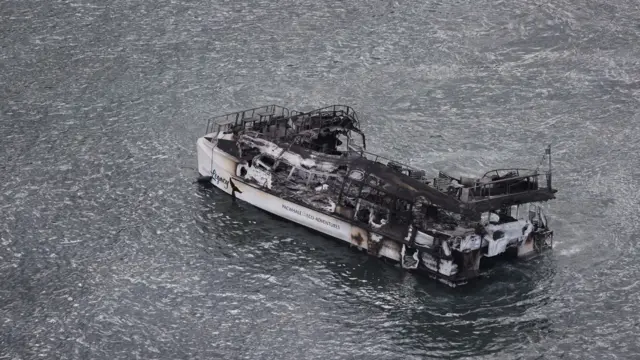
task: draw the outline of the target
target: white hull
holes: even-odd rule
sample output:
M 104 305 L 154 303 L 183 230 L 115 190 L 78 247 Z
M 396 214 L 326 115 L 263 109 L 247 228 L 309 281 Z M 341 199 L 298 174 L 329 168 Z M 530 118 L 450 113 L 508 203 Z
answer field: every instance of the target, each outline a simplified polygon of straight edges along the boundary
M 211 143 L 202 138 L 197 141 L 198 153 L 198 163 L 199 171 L 202 176 L 212 176 L 211 183 L 226 193 L 246 202 L 263 210 L 353 245 L 365 250 L 369 248 L 370 239 L 368 231 L 340 219 L 277 197 L 264 191 L 258 187 L 246 183 L 235 174 L 238 160 L 213 147 Z M 391 240 L 373 236 L 383 243 L 377 255 L 397 261 L 401 261 L 402 245 Z M 232 183 L 237 190 L 233 191 Z

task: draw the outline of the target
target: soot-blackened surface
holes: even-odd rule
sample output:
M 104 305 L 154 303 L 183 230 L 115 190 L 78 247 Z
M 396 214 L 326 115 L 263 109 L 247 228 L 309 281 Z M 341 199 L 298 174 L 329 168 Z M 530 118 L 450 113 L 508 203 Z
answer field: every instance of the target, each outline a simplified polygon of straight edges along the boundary
M 285 1 L 55 1 L 5 0 L 0 5 L 0 359 L 330 359 L 460 358 L 583 359 L 636 358 L 640 356 L 639 236 L 640 232 L 640 81 L 640 8 L 637 1 L 348 1 L 317 0 Z M 270 103 L 305 109 L 336 103 L 352 104 L 360 113 L 371 149 L 422 167 L 472 175 L 494 167 L 537 165 L 545 145 L 552 144 L 558 199 L 547 207 L 557 237 L 554 252 L 531 262 L 492 268 L 486 279 L 464 289 L 450 290 L 391 267 L 197 184 L 195 142 L 211 115 Z

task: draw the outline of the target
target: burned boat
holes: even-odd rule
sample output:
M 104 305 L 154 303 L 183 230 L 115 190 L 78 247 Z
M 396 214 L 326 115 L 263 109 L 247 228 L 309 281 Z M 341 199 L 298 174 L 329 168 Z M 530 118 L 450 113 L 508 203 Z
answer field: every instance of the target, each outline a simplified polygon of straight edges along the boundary
M 361 131 L 357 113 L 350 106 L 336 105 L 301 113 L 274 104 L 224 115 L 208 121 L 205 135 L 197 140 L 198 170 L 203 179 L 230 195 L 271 213 L 348 243 L 373 256 L 385 258 L 410 271 L 421 273 L 452 286 L 461 285 L 478 276 L 482 258 L 511 254 L 518 257 L 529 257 L 553 246 L 553 234 L 540 204 L 555 198 L 556 189 L 552 188 L 550 147 L 545 152 L 548 162 L 548 169 L 504 169 L 492 170 L 477 178 L 457 177 L 441 172 L 429 178 L 424 171 L 366 151 L 366 135 Z

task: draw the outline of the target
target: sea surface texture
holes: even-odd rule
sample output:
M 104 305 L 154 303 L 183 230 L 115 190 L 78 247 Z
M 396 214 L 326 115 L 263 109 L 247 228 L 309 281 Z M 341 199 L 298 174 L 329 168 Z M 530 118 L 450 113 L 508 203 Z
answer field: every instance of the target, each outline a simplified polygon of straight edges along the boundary
M 574 359 L 639 359 L 640 351 L 640 3 L 635 0 L 434 1 L 240 0 L 234 1 L 127 0 L 0 1 L 0 359 L 421 359 L 425 358 Z M 490 268 L 480 282 L 454 290 L 404 272 L 293 224 L 280 220 L 215 190 L 198 185 L 195 143 L 212 115 L 273 103 L 304 111 L 335 103 L 352 105 L 359 111 L 370 149 L 423 168 L 434 176 L 438 168 L 456 174 L 477 176 L 492 168 L 539 165 L 545 147 L 551 143 L 558 199 L 545 206 L 556 235 L 553 251 L 535 260 Z

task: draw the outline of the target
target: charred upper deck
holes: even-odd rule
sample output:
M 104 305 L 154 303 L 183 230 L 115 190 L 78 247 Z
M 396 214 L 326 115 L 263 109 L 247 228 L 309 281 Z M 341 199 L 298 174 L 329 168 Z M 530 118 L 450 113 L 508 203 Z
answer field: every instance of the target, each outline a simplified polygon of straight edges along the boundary
M 303 158 L 313 158 L 336 164 L 333 173 L 345 176 L 351 186 L 377 185 L 381 191 L 410 203 L 421 198 L 448 211 L 460 214 L 469 219 L 476 219 L 482 212 L 495 211 L 515 205 L 552 200 L 558 190 L 552 188 L 551 179 L 550 148 L 545 149 L 549 160 L 549 169 L 542 172 L 530 169 L 499 169 L 490 171 L 477 178 L 454 177 L 440 171 L 436 179 L 428 179 L 422 170 L 367 152 L 365 135 L 361 130 L 357 114 L 351 107 L 344 105 L 333 105 L 306 112 L 302 112 L 275 105 L 269 105 L 220 116 L 209 120 L 206 134 L 219 133 L 233 134 L 233 139 L 218 139 L 218 147 L 240 158 L 250 159 L 258 153 L 242 153 L 238 140 L 245 138 L 261 139 L 298 154 Z M 338 135 L 345 135 L 347 143 L 343 151 L 337 150 L 341 142 Z M 360 142 L 354 142 L 354 133 L 359 135 Z M 342 182 L 341 197 L 346 181 Z
M 372 178 L 378 179 L 377 183 L 384 184 L 383 190 L 398 197 L 409 201 L 421 197 L 444 209 L 469 216 L 506 207 L 532 202 L 540 202 L 554 199 L 557 190 L 551 188 L 551 177 L 549 172 L 541 173 L 536 170 L 523 169 L 493 170 L 476 179 L 470 178 L 455 178 L 442 172 L 433 180 L 425 179 L 420 171 L 407 166 L 391 162 L 386 164 L 364 157 L 351 159 L 350 170 L 362 173 L 364 178 L 361 183 L 370 183 Z
M 336 137 L 340 134 L 348 135 L 352 132 L 359 134 L 362 142 L 361 147 L 366 148 L 365 137 L 359 128 L 359 122 L 357 114 L 351 107 L 344 105 L 334 105 L 305 112 L 291 110 L 275 104 L 228 114 L 213 118 L 208 121 L 206 133 L 232 133 L 236 136 L 243 134 L 250 134 L 256 137 L 280 143 L 287 143 L 300 145 L 311 150 L 325 153 L 329 153 L 336 145 Z

